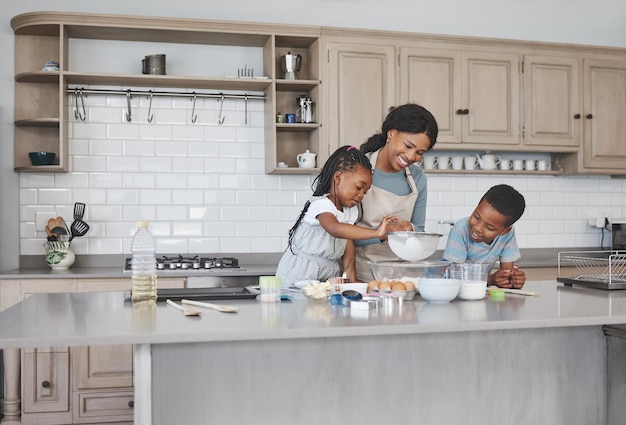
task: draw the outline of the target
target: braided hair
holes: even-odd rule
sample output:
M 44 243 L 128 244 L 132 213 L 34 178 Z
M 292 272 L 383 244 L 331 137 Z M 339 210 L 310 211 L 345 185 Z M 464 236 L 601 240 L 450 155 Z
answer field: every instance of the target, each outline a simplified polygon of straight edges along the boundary
M 313 196 L 322 196 L 329 193 L 334 180 L 335 173 L 339 171 L 354 171 L 360 166 L 371 172 L 372 168 L 370 161 L 360 150 L 353 146 L 346 145 L 339 148 L 331 155 L 325 163 L 320 173 L 314 180 L 312 184 Z M 294 225 L 289 231 L 288 248 L 293 252 L 293 238 L 296 230 L 301 222 L 309 207 L 311 202 L 307 201 L 302 210 Z
M 427 109 L 419 105 L 410 103 L 399 106 L 391 110 L 385 119 L 382 125 L 382 132 L 372 135 L 365 143 L 360 146 L 360 150 L 365 153 L 374 152 L 385 146 L 387 135 L 390 130 L 395 130 L 406 133 L 415 134 L 425 133 L 431 141 L 428 150 L 432 149 L 437 141 L 438 131 L 438 126 L 435 118 Z

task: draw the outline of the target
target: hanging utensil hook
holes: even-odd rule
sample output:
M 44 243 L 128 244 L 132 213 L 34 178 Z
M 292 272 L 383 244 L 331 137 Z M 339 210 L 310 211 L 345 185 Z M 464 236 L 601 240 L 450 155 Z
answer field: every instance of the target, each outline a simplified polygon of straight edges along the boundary
M 197 115 L 195 112 L 196 103 L 197 97 L 196 92 L 193 92 L 193 96 L 191 100 L 193 101 L 191 116 L 191 122 L 194 123 L 195 123 L 197 119 Z
M 153 121 L 154 115 L 151 111 L 152 106 L 153 94 L 152 90 L 149 90 L 149 107 L 147 120 L 151 123 Z
M 127 90 L 126 94 L 127 100 L 127 106 L 128 110 L 126 114 L 126 120 L 129 122 L 131 122 L 132 118 L 131 101 L 131 90 Z
M 221 125 L 222 125 L 226 117 L 222 116 L 224 101 L 225 98 L 223 94 L 221 94 L 221 98 L 217 100 L 220 101 L 221 101 L 218 119 L 218 123 Z
M 75 119 L 80 119 L 81 121 L 85 121 L 86 117 L 83 96 L 83 92 L 77 88 L 75 88 L 74 93 L 75 102 L 75 106 L 74 111 Z M 79 107 L 81 104 L 82 114 L 79 108 Z M 80 99 L 80 105 L 79 104 L 79 97 Z
M 84 99 L 84 94 L 82 88 L 79 92 L 79 96 L 81 105 L 81 110 L 78 110 L 78 114 L 81 121 L 85 121 L 86 117 L 86 113 Z M 82 113 L 81 111 L 82 109 Z

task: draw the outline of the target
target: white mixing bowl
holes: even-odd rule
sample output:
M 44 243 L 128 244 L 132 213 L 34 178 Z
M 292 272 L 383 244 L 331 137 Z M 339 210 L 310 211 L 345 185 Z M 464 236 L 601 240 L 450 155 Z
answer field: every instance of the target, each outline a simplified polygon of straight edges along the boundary
M 407 261 L 417 261 L 422 260 L 432 255 L 437 248 L 441 234 L 409 231 L 402 231 L 400 232 L 392 232 L 388 233 L 388 240 L 391 250 L 399 257 Z

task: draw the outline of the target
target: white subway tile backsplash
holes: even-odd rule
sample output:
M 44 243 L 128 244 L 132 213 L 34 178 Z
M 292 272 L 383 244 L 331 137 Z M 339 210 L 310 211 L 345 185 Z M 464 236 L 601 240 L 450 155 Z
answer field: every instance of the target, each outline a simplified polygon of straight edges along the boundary
M 218 123 L 221 99 L 197 98 L 194 112 L 192 98 L 153 96 L 151 110 L 153 121 L 148 123 L 149 96 L 133 96 L 131 100 L 131 122 L 126 121 L 127 107 L 125 96 L 89 95 L 86 122 L 74 119 L 74 97 L 69 98 L 69 173 L 19 173 L 21 254 L 39 256 L 45 236 L 44 228 L 48 218 L 60 215 L 71 221 L 74 202 L 86 202 L 86 218 L 92 228 L 86 236 L 73 241 L 74 252 L 81 254 L 128 254 L 137 221 L 147 219 L 157 240 L 157 251 L 163 253 L 280 252 L 286 248 L 289 231 L 312 193 L 313 175 L 265 175 L 264 102 L 249 100 L 246 116 L 244 100 L 225 99 L 222 112 L 223 124 Z M 588 220 L 602 213 L 611 218 L 626 218 L 626 180 L 590 176 L 478 175 L 473 174 L 441 175 L 428 173 L 428 203 L 425 230 L 443 233 L 439 248 L 444 246 L 450 226 L 438 224 L 440 220 L 455 221 L 470 214 L 486 190 L 494 184 L 509 183 L 525 195 L 527 210 L 515 227 L 520 247 L 599 247 L 602 239 L 599 229 L 588 227 Z M 610 244 L 605 233 L 604 245 Z
M 172 158 L 166 157 L 141 157 L 139 161 L 139 172 L 172 172 Z
M 204 159 L 200 158 L 190 158 L 186 157 L 184 158 L 180 158 L 174 157 L 172 160 L 172 171 L 175 173 L 204 173 Z
M 172 204 L 177 205 L 204 205 L 203 196 L 203 190 L 183 190 L 177 189 L 172 192 Z
M 198 222 L 186 221 L 181 222 L 172 222 L 172 235 L 175 237 L 199 237 L 203 236 L 203 227 L 202 223 Z
M 188 215 L 186 218 L 190 220 L 198 220 L 206 222 L 211 221 L 219 221 L 220 211 L 220 206 L 192 206 L 188 208 Z

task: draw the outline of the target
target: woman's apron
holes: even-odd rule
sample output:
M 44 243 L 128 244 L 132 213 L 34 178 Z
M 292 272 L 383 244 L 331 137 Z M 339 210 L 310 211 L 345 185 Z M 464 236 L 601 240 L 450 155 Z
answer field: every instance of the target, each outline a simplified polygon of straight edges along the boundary
M 405 167 L 405 173 L 407 182 L 412 192 L 407 195 L 397 195 L 375 186 L 371 187 L 361 202 L 362 210 L 362 217 L 358 225 L 376 229 L 386 215 L 396 215 L 400 221 L 405 220 L 410 222 L 419 193 L 411 174 L 409 167 Z M 373 279 L 368 261 L 396 261 L 401 260 L 390 250 L 388 242 L 384 242 L 361 246 L 356 246 L 356 271 L 358 280 L 367 282 Z M 375 169 L 379 150 L 371 154 L 370 163 Z

